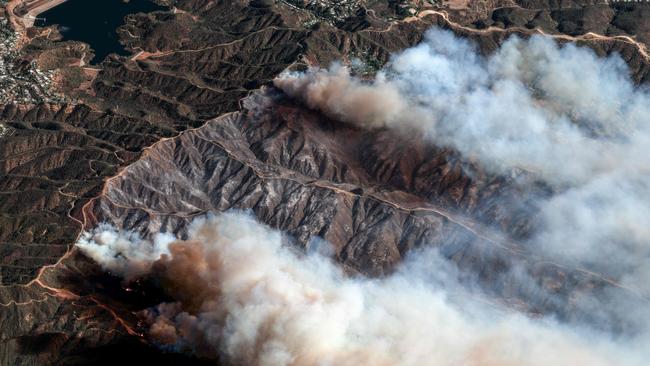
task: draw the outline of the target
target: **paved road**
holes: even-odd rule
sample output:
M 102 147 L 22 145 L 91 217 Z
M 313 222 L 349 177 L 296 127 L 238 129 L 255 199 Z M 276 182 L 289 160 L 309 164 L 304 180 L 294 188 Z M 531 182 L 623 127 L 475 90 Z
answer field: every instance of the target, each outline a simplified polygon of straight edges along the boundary
M 63 3 L 68 0 L 38 0 L 34 1 L 14 0 L 9 2 L 7 8 L 9 15 L 12 19 L 12 23 L 21 27 L 24 29 L 28 28 L 34 25 L 35 20 L 38 15 L 50 9 Z

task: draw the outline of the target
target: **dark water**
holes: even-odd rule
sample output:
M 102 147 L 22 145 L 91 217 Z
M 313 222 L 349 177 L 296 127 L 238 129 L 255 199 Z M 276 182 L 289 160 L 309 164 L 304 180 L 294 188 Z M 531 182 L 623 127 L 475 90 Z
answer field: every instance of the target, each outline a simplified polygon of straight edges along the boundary
M 147 12 L 167 9 L 148 0 L 130 0 L 126 2 L 122 0 L 70 0 L 39 15 L 46 20 L 38 22 L 38 26 L 58 24 L 64 39 L 81 41 L 89 44 L 95 52 L 93 63 L 102 61 L 109 53 L 116 53 L 122 55 L 128 54 L 120 43 L 116 29 L 124 23 L 124 17 L 130 13 Z

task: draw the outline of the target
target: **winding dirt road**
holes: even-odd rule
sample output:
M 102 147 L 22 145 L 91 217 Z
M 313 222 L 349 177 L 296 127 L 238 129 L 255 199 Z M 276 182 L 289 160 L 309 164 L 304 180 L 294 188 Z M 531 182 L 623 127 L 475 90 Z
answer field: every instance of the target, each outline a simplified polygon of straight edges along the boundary
M 9 15 L 10 20 L 15 29 L 20 32 L 22 30 L 32 27 L 35 21 L 40 14 L 61 4 L 68 0 L 12 0 L 7 5 L 7 12 Z

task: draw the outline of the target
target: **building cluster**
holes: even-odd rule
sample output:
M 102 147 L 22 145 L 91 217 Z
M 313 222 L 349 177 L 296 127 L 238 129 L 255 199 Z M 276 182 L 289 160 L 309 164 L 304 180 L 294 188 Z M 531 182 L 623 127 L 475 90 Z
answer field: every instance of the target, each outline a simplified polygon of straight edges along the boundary
M 34 104 L 46 102 L 51 103 L 63 102 L 62 98 L 53 92 L 53 71 L 42 71 L 38 69 L 35 61 L 28 62 L 20 59 L 20 50 L 18 46 L 18 36 L 11 26 L 9 20 L 3 11 L 0 15 L 0 104 Z M 3 10 L 6 4 L 6 0 L 0 0 L 0 4 Z
M 359 0 L 279 0 L 292 7 L 308 10 L 314 14 L 318 19 L 327 21 L 332 24 L 340 23 L 356 15 L 364 6 L 365 1 Z M 420 11 L 426 8 L 441 6 L 443 0 L 420 0 L 416 1 L 410 0 L 386 0 L 388 7 L 393 9 L 398 18 L 416 15 Z
M 320 18 L 328 21 L 334 23 L 342 22 L 347 19 L 355 15 L 361 7 L 361 1 L 357 0 L 286 0 L 285 3 L 300 8 L 309 10 L 315 15 Z

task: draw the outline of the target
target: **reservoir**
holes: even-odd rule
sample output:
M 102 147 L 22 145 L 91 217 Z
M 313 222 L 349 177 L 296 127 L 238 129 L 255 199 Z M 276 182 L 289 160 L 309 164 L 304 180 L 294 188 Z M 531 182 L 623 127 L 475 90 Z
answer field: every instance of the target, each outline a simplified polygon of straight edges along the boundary
M 59 29 L 65 40 L 74 40 L 88 43 L 94 51 L 95 55 L 92 63 L 100 63 L 110 52 L 122 55 L 128 55 L 119 41 L 116 29 L 124 23 L 124 17 L 129 14 L 141 12 L 150 12 L 160 10 L 168 10 L 168 8 L 158 5 L 148 0 L 69 0 L 39 15 L 42 20 L 37 23 L 41 26 L 58 25 Z

